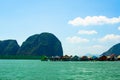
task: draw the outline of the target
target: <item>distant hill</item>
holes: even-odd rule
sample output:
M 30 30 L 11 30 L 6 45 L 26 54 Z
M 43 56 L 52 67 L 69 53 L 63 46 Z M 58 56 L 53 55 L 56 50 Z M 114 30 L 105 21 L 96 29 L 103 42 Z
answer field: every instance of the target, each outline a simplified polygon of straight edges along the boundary
M 16 40 L 3 40 L 5 41 L 0 41 L 0 55 L 16 55 L 17 52 L 19 48 L 19 46 Z
M 27 55 L 30 56 L 28 55 L 32 56 L 30 55 L 35 56 L 43 56 L 41 55 L 50 56 L 48 57 L 53 56 L 63 56 L 63 51 L 61 43 L 56 36 L 50 33 L 42 33 L 40 34 L 36 34 L 32 36 L 31 36 L 24 42 L 23 43 L 19 50 L 18 49 L 17 55 Z
M 120 55 L 120 43 L 117 44 L 113 46 L 107 51 L 102 54 L 103 55 L 107 56 L 113 54 L 118 55 L 116 56 Z

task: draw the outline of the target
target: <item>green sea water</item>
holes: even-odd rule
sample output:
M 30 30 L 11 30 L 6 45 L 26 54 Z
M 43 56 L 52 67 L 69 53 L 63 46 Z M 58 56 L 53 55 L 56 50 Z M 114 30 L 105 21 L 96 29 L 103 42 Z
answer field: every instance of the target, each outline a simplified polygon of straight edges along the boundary
M 120 80 L 120 63 L 119 61 L 113 62 L 89 62 L 91 61 L 85 62 L 55 62 L 35 60 L 0 60 L 0 80 Z

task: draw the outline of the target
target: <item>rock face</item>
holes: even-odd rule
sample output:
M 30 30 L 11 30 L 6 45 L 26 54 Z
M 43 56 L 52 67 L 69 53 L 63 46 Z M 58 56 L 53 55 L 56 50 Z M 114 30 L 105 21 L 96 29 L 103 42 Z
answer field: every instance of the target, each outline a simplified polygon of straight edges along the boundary
M 52 56 L 63 56 L 63 51 L 61 43 L 58 39 L 57 37 L 50 33 L 40 33 L 42 34 L 38 34 L 31 36 L 24 42 L 23 43 L 17 54 L 22 55 L 27 55 L 38 56 L 36 55 L 40 56 L 44 55 L 49 57 Z
M 103 55 L 108 56 L 112 54 L 115 54 L 116 56 L 120 55 L 120 43 L 117 44 L 112 47 L 107 51 L 102 54 Z
M 3 40 L 5 41 L 0 41 L 0 55 L 16 55 L 17 52 L 19 48 L 19 46 L 16 40 Z

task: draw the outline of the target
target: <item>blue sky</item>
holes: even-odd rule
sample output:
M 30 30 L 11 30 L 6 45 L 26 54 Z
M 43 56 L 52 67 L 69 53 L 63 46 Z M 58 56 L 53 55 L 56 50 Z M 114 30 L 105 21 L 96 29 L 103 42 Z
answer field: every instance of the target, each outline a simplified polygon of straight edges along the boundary
M 0 40 L 11 39 L 16 39 L 20 45 L 30 36 L 34 34 L 39 34 L 43 32 L 48 32 L 52 33 L 58 37 L 62 43 L 63 48 L 64 50 L 64 54 L 73 55 L 98 54 L 97 55 L 102 53 L 107 50 L 112 46 L 115 44 L 120 42 L 120 10 L 119 6 L 120 2 L 119 0 L 1 0 L 0 3 Z

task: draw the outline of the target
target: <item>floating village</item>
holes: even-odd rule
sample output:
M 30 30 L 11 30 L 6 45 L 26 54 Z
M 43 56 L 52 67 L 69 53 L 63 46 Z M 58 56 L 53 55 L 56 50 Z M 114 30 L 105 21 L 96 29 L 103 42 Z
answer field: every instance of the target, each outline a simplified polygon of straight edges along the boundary
M 74 56 L 70 56 L 66 55 L 61 57 L 59 56 L 51 56 L 53 57 L 42 56 L 40 57 L 41 61 L 120 61 L 120 55 L 116 56 L 115 54 L 110 54 L 112 55 L 108 56 L 103 55 L 99 57 L 95 56 L 90 56 L 92 57 L 88 56 L 82 56 L 80 57 L 76 55 Z

